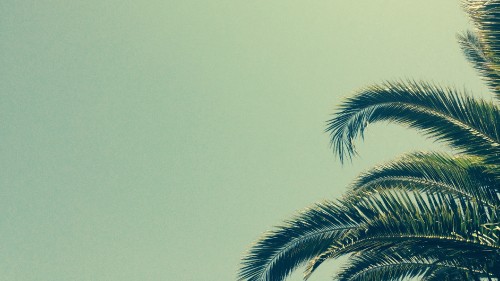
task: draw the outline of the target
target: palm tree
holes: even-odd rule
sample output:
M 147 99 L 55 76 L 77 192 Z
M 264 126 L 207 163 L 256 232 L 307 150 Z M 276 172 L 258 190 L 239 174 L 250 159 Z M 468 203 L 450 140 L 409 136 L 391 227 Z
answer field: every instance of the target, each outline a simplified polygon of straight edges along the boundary
M 306 264 L 305 275 L 306 280 L 325 260 L 349 256 L 347 265 L 335 276 L 335 280 L 401 280 L 408 277 L 418 277 L 422 280 L 500 280 L 500 109 L 498 105 L 500 98 L 500 0 L 464 0 L 463 5 L 476 29 L 458 36 L 459 43 L 466 57 L 491 89 L 495 99 L 491 101 L 471 97 L 468 93 L 423 82 L 399 81 L 366 87 L 344 102 L 332 120 L 328 121 L 327 131 L 330 132 L 332 148 L 343 162 L 356 154 L 354 140 L 362 135 L 368 124 L 380 121 L 389 121 L 416 129 L 431 138 L 448 144 L 456 153 L 423 152 L 406 154 L 393 161 L 378 166 L 360 175 L 341 199 L 319 203 L 305 210 L 261 238 L 244 257 L 238 280 L 283 280 L 297 267 Z

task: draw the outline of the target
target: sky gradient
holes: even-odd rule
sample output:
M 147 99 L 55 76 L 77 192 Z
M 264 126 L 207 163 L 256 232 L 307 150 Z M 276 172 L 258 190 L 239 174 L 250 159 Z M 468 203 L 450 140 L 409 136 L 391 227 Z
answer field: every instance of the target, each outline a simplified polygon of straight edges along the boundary
M 0 4 L 0 120 L 0 280 L 187 280 L 234 280 L 241 255 L 261 233 L 315 202 L 340 196 L 355 175 L 377 163 L 388 160 L 405 151 L 425 149 L 444 149 L 413 132 L 394 125 L 380 124 L 368 128 L 365 141 L 358 144 L 361 156 L 343 166 L 333 156 L 324 130 L 326 121 L 342 99 L 361 87 L 386 80 L 413 78 L 470 89 L 481 95 L 486 89 L 462 56 L 454 35 L 470 27 L 456 0 L 314 1 L 281 0 L 149 1 L 21 1 L 3 0 Z M 310 280 L 329 280 L 337 263 L 326 263 Z M 299 271 L 290 280 L 301 280 Z

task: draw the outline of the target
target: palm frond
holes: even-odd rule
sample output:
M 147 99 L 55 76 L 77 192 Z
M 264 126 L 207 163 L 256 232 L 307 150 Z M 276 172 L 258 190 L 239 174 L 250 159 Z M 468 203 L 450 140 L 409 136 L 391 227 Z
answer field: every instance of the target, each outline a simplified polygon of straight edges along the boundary
M 493 255 L 493 260 L 498 260 L 500 252 L 500 241 L 497 236 L 499 231 L 485 230 L 484 225 L 498 220 L 499 213 L 480 206 L 468 200 L 456 199 L 449 195 L 436 194 L 423 197 L 422 194 L 397 191 L 391 192 L 381 192 L 371 198 L 364 198 L 360 205 L 372 210 L 377 210 L 378 216 L 368 221 L 362 226 L 349 231 L 329 249 L 312 260 L 307 266 L 305 276 L 310 276 L 319 265 L 329 258 L 335 258 L 348 254 L 361 254 L 368 251 L 377 252 L 389 250 L 409 252 L 415 255 L 429 255 L 439 251 L 451 258 L 467 255 L 474 255 L 478 257 Z
M 494 175 L 490 171 L 489 167 L 483 163 L 482 159 L 477 157 L 462 155 L 453 156 L 442 153 L 429 153 L 417 152 L 404 155 L 398 159 L 375 167 L 360 175 L 351 186 L 346 198 L 352 198 L 357 201 L 359 196 L 369 195 L 373 192 L 388 189 L 399 188 L 403 190 L 436 193 L 448 193 L 456 196 L 479 201 L 491 207 L 500 208 L 500 189 Z
M 490 63 L 491 69 L 498 74 L 500 70 L 500 4 L 498 1 L 484 0 L 463 0 L 462 3 L 465 10 L 472 21 L 477 32 L 483 55 Z
M 476 34 L 475 34 L 470 31 L 465 32 L 465 33 L 457 35 L 458 42 L 465 56 L 472 65 L 477 71 L 493 92 L 500 99 L 500 74 L 496 68 L 494 64 L 484 53 L 484 51 L 480 41 Z
M 481 272 L 476 272 L 469 270 L 466 272 L 443 270 L 437 270 L 426 276 L 425 276 L 420 280 L 425 281 L 455 281 L 472 280 L 476 281 L 477 280 L 481 280 L 478 275 L 486 275 Z
M 473 270 L 478 273 L 484 273 L 472 267 L 458 259 L 439 260 L 433 257 L 425 256 L 415 256 L 410 254 L 409 256 L 403 256 L 397 253 L 390 251 L 381 252 L 356 255 L 349 259 L 349 265 L 345 267 L 335 276 L 334 280 L 343 281 L 359 281 L 382 280 L 403 280 L 407 278 L 419 277 L 423 279 L 434 275 L 446 273 L 450 275 L 466 276 L 468 270 Z
M 239 273 L 239 280 L 259 281 L 278 280 L 282 280 L 292 272 L 297 267 L 329 248 L 333 242 L 338 239 L 348 230 L 356 227 L 366 219 L 363 216 L 357 209 L 345 207 L 340 204 L 328 201 L 317 205 L 308 209 L 275 230 L 267 233 L 252 247 L 243 259 L 242 263 L 243 265 Z M 365 210 L 364 214 L 369 213 Z
M 381 121 L 396 122 L 422 131 L 427 135 L 438 141 L 443 141 L 462 152 L 483 157 L 488 164 L 500 165 L 500 129 L 500 109 L 493 103 L 473 98 L 449 88 L 445 89 L 426 83 L 407 82 L 407 83 L 400 82 L 392 83 L 388 82 L 383 84 L 369 87 L 362 90 L 356 95 L 346 100 L 332 119 L 328 121 L 327 131 L 331 134 L 331 145 L 342 161 L 346 158 L 351 158 L 356 152 L 353 140 L 359 136 L 363 137 L 364 130 L 369 123 Z

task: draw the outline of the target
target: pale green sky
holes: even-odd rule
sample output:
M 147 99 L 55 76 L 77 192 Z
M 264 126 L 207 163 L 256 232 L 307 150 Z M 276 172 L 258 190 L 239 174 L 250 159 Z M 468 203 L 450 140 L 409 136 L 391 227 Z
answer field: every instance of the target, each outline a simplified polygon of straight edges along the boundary
M 234 280 L 241 255 L 261 233 L 314 202 L 338 197 L 356 174 L 380 161 L 387 160 L 404 151 L 431 148 L 430 142 L 396 126 L 370 126 L 364 143 L 359 145 L 361 156 L 342 168 L 329 149 L 328 138 L 323 129 L 335 106 L 357 88 L 387 79 L 408 78 L 424 79 L 479 91 L 486 90 L 462 57 L 455 39 L 456 32 L 466 30 L 468 23 L 456 0 L 299 1 L 295 0 L 133 1 L 23 1 L 1 0 L 0 9 L 0 280 Z M 333 272 L 332 263 L 323 266 L 310 280 L 328 280 Z M 301 280 L 298 273 L 290 280 Z

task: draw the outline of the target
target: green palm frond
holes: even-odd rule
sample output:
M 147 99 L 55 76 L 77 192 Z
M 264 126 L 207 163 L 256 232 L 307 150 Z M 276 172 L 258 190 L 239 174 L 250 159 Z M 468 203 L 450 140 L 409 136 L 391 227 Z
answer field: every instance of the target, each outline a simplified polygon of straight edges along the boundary
M 476 273 L 484 275 L 486 273 L 472 267 L 461 259 L 454 259 L 440 260 L 436 258 L 427 256 L 415 256 L 408 252 L 409 256 L 405 256 L 389 251 L 384 252 L 370 253 L 364 253 L 361 255 L 354 256 L 349 259 L 349 265 L 345 267 L 335 276 L 334 280 L 341 281 L 360 281 L 383 280 L 403 280 L 407 278 L 419 277 L 423 279 L 438 275 L 444 276 L 444 274 L 465 277 L 470 269 Z
M 385 280 L 404 280 L 408 278 L 420 277 L 428 272 L 428 271 L 443 265 L 413 261 L 400 261 L 396 263 L 392 263 L 373 265 L 367 268 L 358 271 L 352 276 L 348 278 L 338 278 L 335 280 L 348 281 L 362 281 Z
M 363 198 L 357 205 L 349 201 L 325 202 L 308 209 L 276 230 L 270 232 L 254 245 L 243 261 L 243 267 L 239 275 L 239 280 L 282 280 L 300 265 L 310 260 L 306 273 L 308 277 L 324 260 L 347 254 L 370 252 L 380 252 L 388 250 L 410 252 L 423 255 L 436 254 L 432 251 L 439 250 L 447 257 L 455 258 L 465 255 L 477 258 L 492 254 L 496 257 L 500 248 L 499 231 L 484 226 L 496 221 L 499 215 L 496 211 L 469 201 L 456 199 L 448 195 L 437 194 L 425 197 L 417 193 L 410 195 L 406 192 L 395 191 L 391 192 L 378 192 L 376 196 Z
M 477 280 L 482 280 L 478 277 L 481 275 L 486 275 L 481 272 L 477 272 L 470 270 L 464 273 L 465 272 L 455 271 L 441 270 L 437 270 L 427 276 L 425 276 L 420 280 L 423 281 L 457 281 L 472 280 L 476 281 Z
M 295 268 L 328 249 L 334 241 L 338 239 L 348 230 L 356 227 L 365 220 L 364 215 L 370 213 L 366 210 L 362 213 L 351 207 L 346 207 L 341 204 L 328 201 L 317 205 L 306 210 L 276 230 L 266 233 L 250 250 L 244 258 L 242 262 L 243 266 L 240 271 L 239 276 L 239 280 L 251 280 L 255 281 L 266 280 L 282 280 L 292 272 Z
M 500 165 L 500 129 L 500 109 L 493 103 L 477 99 L 448 88 L 444 89 L 430 84 L 412 82 L 404 83 L 400 82 L 392 83 L 388 82 L 384 84 L 372 86 L 362 90 L 356 95 L 348 99 L 340 106 L 340 110 L 333 119 L 329 120 L 327 129 L 330 133 L 332 147 L 341 159 L 352 157 L 356 152 L 353 140 L 359 136 L 363 137 L 363 132 L 369 123 L 380 121 L 396 122 L 422 131 L 436 140 L 445 142 L 460 151 L 485 158 L 486 163 Z
M 386 189 L 399 188 L 403 190 L 436 193 L 448 193 L 456 196 L 479 201 L 491 207 L 500 208 L 500 188 L 497 184 L 494 174 L 491 173 L 489 167 L 483 163 L 482 159 L 477 157 L 462 155 L 453 156 L 442 153 L 428 153 L 418 152 L 404 155 L 398 159 L 375 167 L 360 175 L 351 186 L 346 197 L 356 199 L 366 193 L 370 194 L 374 192 Z
M 500 4 L 498 1 L 486 0 L 463 0 L 463 6 L 473 23 L 477 32 L 480 43 L 481 43 L 484 55 L 488 60 L 492 62 L 492 67 L 497 73 L 500 69 Z
M 497 98 L 500 98 L 500 72 L 496 69 L 494 64 L 485 54 L 478 37 L 472 32 L 468 31 L 463 34 L 456 35 L 461 48 L 465 56 L 472 65 L 479 73 L 483 79 L 494 93 L 496 94 Z
M 360 254 L 368 251 L 379 252 L 388 250 L 410 252 L 414 255 L 428 255 L 438 251 L 445 253 L 449 258 L 460 257 L 465 255 L 481 257 L 491 255 L 495 260 L 499 260 L 500 248 L 499 231 L 485 229 L 484 225 L 498 220 L 500 213 L 476 204 L 468 200 L 456 199 L 449 195 L 443 194 L 437 194 L 426 196 L 416 193 L 395 191 L 393 192 L 380 192 L 375 196 L 363 199 L 358 205 L 373 210 L 377 210 L 378 215 L 361 226 L 349 231 L 329 249 L 311 261 L 306 268 L 306 277 L 310 276 L 319 265 L 329 258 L 336 258 L 348 254 Z

